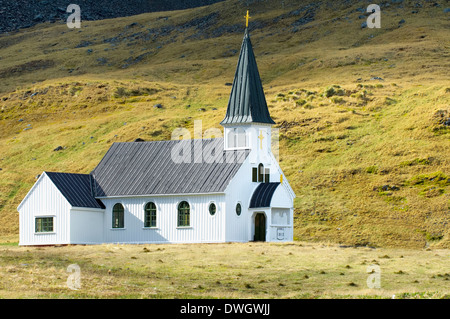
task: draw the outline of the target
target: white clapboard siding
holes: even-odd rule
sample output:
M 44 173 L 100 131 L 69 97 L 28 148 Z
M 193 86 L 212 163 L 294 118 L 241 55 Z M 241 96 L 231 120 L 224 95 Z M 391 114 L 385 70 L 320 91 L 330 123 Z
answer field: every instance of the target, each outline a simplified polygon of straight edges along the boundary
M 19 241 L 19 245 L 36 245 L 59 244 L 69 244 L 69 233 L 70 225 L 69 214 L 71 206 L 53 183 L 44 172 L 19 206 L 18 208 L 19 214 L 19 226 L 20 232 Z M 35 217 L 53 217 L 53 225 L 54 231 L 50 233 L 35 233 Z
M 242 165 L 232 181 L 231 181 L 226 190 L 226 202 L 227 206 L 226 227 L 226 241 L 246 242 L 252 240 L 248 231 L 251 220 L 249 209 L 250 199 L 255 189 L 258 185 L 258 183 L 251 183 L 252 175 L 252 167 L 247 159 Z M 241 205 L 241 214 L 239 217 L 236 213 L 236 207 L 239 202 Z
M 104 215 L 105 211 L 103 209 L 87 208 L 83 208 L 73 207 L 70 211 L 70 244 L 98 244 L 103 242 L 103 223 Z
M 223 224 L 225 220 L 225 206 L 223 194 L 209 194 L 207 195 L 193 195 L 163 196 L 116 198 L 103 198 L 102 200 L 106 207 L 104 217 L 104 242 L 109 243 L 202 243 L 223 242 L 225 237 Z M 144 228 L 144 209 L 146 204 L 151 201 L 155 203 L 157 210 L 157 226 L 154 228 Z M 187 201 L 190 205 L 190 227 L 177 227 L 178 205 L 182 201 Z M 113 206 L 117 203 L 121 203 L 124 207 L 124 229 L 112 229 L 112 214 Z M 214 216 L 209 213 L 209 203 L 215 202 L 217 210 Z

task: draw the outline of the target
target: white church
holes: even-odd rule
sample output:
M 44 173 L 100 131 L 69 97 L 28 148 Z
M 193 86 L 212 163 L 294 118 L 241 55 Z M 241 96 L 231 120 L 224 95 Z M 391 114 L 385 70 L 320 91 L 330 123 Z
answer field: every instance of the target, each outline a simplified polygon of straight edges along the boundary
M 142 142 L 114 142 L 101 161 L 90 174 L 57 173 L 44 171 L 18 207 L 20 236 L 19 245 L 47 245 L 125 243 L 215 243 L 261 241 L 278 242 L 293 241 L 293 203 L 295 195 L 272 152 L 271 145 L 271 130 L 275 123 L 270 116 L 249 35 L 246 28 L 225 117 L 221 123 L 224 129 L 223 138 Z

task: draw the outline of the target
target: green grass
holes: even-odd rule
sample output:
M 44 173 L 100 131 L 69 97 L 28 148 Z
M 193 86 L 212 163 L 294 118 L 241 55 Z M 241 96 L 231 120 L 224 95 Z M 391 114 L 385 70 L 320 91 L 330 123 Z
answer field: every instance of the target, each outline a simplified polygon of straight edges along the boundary
M 390 298 L 395 294 L 397 298 L 443 298 L 449 295 L 448 282 L 449 274 L 444 271 L 449 254 L 446 250 L 373 249 L 365 247 L 354 247 L 344 248 L 331 244 L 298 243 L 283 244 L 255 243 L 156 245 L 118 245 L 108 244 L 92 246 L 28 247 L 0 246 L 0 274 L 2 278 L 0 297 L 7 298 L 234 298 L 238 299 L 259 298 Z M 66 269 L 71 264 L 78 264 L 81 272 L 81 289 L 75 291 L 68 288 L 66 284 L 68 276 Z M 372 264 L 380 265 L 381 287 L 377 289 L 367 288 L 368 268 Z

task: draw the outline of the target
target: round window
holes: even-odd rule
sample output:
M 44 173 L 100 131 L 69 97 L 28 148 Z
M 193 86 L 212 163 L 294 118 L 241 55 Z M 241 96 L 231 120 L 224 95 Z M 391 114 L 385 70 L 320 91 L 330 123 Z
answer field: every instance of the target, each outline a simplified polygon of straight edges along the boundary
M 214 203 L 210 203 L 209 208 L 209 212 L 211 215 L 215 215 L 216 211 L 216 205 Z
M 236 206 L 236 213 L 239 217 L 241 214 L 241 205 L 239 202 Z

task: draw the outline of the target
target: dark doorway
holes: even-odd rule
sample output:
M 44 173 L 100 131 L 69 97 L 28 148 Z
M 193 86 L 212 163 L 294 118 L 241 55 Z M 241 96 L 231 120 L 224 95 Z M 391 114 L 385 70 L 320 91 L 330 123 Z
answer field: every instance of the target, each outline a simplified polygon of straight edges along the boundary
M 255 216 L 255 230 L 254 241 L 265 241 L 266 239 L 266 218 L 264 214 L 262 213 L 257 213 Z

